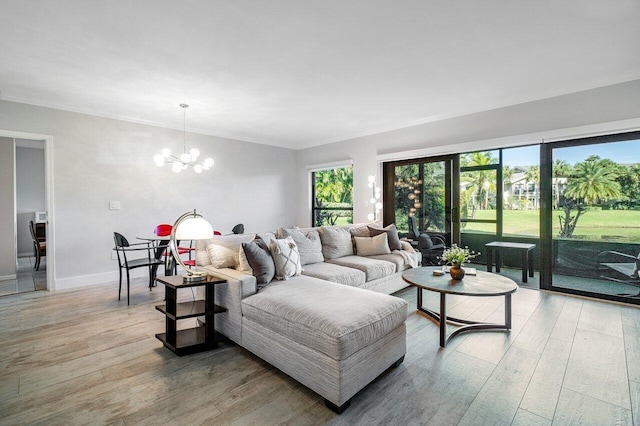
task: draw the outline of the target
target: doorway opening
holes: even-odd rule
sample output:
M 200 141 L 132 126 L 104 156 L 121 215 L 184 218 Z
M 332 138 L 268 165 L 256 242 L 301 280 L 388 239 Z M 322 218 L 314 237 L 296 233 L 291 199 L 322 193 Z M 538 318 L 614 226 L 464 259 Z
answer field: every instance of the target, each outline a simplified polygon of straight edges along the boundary
M 52 187 L 50 150 L 51 146 L 51 138 L 45 135 L 30 134 L 26 133 L 0 130 L 0 148 L 3 154 L 2 164 L 3 174 L 2 203 L 4 207 L 0 215 L 0 226 L 2 230 L 3 261 L 0 267 L 0 296 L 33 291 L 52 289 L 53 269 L 53 234 L 50 230 L 52 203 L 50 192 Z

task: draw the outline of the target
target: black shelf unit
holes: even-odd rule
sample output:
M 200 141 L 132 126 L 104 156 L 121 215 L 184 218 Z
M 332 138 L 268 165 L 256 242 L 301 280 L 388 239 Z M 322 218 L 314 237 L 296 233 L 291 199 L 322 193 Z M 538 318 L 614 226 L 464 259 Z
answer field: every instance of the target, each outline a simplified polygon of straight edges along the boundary
M 166 304 L 162 305 L 157 305 L 156 309 L 165 315 L 166 332 L 157 334 L 156 337 L 169 349 L 180 356 L 216 348 L 219 344 L 217 343 L 225 337 L 215 331 L 215 314 L 226 312 L 225 308 L 215 304 L 215 285 L 226 284 L 226 280 L 205 281 L 190 283 L 183 283 L 182 276 L 168 276 L 155 279 L 165 285 Z M 205 285 L 205 300 L 199 300 L 187 302 L 177 302 L 177 290 L 181 288 L 197 287 Z M 177 330 L 177 322 L 182 319 L 192 318 L 205 315 L 205 326 L 181 330 Z

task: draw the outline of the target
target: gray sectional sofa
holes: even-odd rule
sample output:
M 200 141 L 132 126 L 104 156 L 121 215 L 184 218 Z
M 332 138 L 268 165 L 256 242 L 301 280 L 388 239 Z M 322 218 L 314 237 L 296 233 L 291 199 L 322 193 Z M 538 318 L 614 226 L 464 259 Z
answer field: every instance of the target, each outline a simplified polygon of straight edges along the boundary
M 406 350 L 405 320 L 407 316 L 407 302 L 390 294 L 407 286 L 401 277 L 402 271 L 418 265 L 420 255 L 407 244 L 399 241 L 394 227 L 384 229 L 369 225 L 353 225 L 341 227 L 294 229 L 281 229 L 273 233 L 221 236 L 197 242 L 196 255 L 198 269 L 227 280 L 227 285 L 216 286 L 216 303 L 227 308 L 227 312 L 216 316 L 216 330 L 321 395 L 328 407 L 339 413 L 348 407 L 353 396 L 390 366 L 401 364 Z M 280 255 L 289 271 L 278 279 L 266 279 L 260 266 L 252 268 L 250 249 L 260 250 L 252 244 L 271 248 L 276 266 Z

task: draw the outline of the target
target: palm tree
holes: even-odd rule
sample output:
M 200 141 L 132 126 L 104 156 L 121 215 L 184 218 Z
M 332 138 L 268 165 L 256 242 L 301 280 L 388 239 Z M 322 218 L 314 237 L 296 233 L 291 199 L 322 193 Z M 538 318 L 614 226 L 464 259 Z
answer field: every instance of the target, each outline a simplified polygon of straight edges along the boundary
M 481 209 L 487 209 L 489 206 L 489 195 L 496 192 L 496 184 L 494 174 L 495 170 L 477 170 L 465 172 L 461 176 L 461 180 L 467 184 L 465 192 L 468 191 L 468 198 L 474 205 L 472 205 L 472 211 L 475 210 L 475 203 L 480 204 Z M 495 164 L 499 161 L 489 152 L 473 152 L 462 157 L 461 162 L 463 167 L 485 166 Z
M 585 204 L 594 204 L 614 198 L 618 198 L 621 196 L 620 185 L 616 180 L 618 176 L 615 168 L 610 160 L 602 160 L 598 157 L 589 157 L 588 159 L 575 165 L 573 172 L 569 177 L 567 187 L 565 194 L 565 202 L 563 207 L 564 213 L 564 217 L 559 215 L 560 227 L 560 236 L 570 238 L 572 237 L 579 218 L 585 210 Z M 574 216 L 571 215 L 573 209 L 577 209 L 577 214 Z
M 562 160 L 556 159 L 552 166 L 552 174 L 554 179 L 555 193 L 555 204 L 554 208 L 559 208 L 560 204 L 560 189 L 559 184 L 560 178 L 566 178 L 572 172 L 572 168 L 566 161 Z
M 511 179 L 515 173 L 514 169 L 504 164 L 502 171 L 503 181 L 503 191 L 511 193 L 512 189 L 511 184 Z M 506 208 L 511 209 L 512 207 L 509 200 L 505 197 L 503 201 L 504 205 L 503 207 Z
M 527 183 L 532 182 L 534 183 L 534 195 L 533 199 L 534 203 L 534 208 L 538 208 L 539 204 L 538 205 L 539 200 L 538 191 L 540 179 L 540 169 L 538 165 L 532 166 L 526 171 L 525 176 Z
M 614 198 L 618 198 L 621 196 L 620 185 L 616 180 L 617 174 L 611 167 L 601 161 L 585 161 L 580 163 L 576 164 L 573 175 L 569 181 L 565 195 L 576 200 L 581 200 L 587 204 L 597 204 L 601 201 L 605 201 Z

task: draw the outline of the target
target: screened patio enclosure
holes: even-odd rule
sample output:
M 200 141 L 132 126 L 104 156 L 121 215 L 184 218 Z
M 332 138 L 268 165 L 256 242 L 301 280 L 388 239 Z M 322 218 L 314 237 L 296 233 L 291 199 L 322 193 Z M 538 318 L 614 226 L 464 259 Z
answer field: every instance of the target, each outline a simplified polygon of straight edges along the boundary
M 494 241 L 503 241 L 535 244 L 535 279 L 528 283 L 544 289 L 640 304 L 640 283 L 637 270 L 640 262 L 640 132 L 625 133 L 519 147 L 383 163 L 385 225 L 395 222 L 400 231 L 405 231 L 408 216 L 415 216 L 421 231 L 438 232 L 446 237 L 447 245 L 455 243 L 483 253 L 473 261 L 483 269 L 486 262 L 485 244 Z M 505 275 L 514 272 L 517 283 L 521 259 L 520 254 L 504 251 L 502 259 Z

